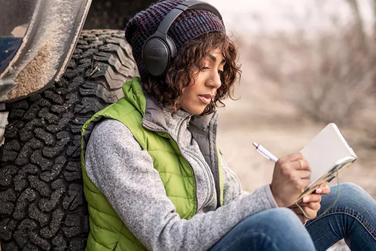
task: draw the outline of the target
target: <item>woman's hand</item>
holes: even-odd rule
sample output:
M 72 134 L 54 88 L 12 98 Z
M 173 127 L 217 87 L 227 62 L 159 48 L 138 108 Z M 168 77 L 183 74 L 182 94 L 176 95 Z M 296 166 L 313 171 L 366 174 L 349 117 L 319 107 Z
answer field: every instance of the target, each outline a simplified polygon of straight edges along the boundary
M 317 188 L 316 188 L 315 192 L 316 194 L 325 195 L 330 193 L 330 187 L 328 183 L 329 182 L 325 182 L 323 183 Z
M 279 159 L 276 163 L 273 174 L 273 178 L 271 184 L 271 190 L 276 201 L 279 207 L 287 207 L 291 206 L 309 183 L 310 181 L 310 169 L 308 164 L 301 153 L 295 153 Z
M 311 195 L 307 195 L 299 202 L 289 207 L 291 209 L 295 212 L 303 224 L 305 224 L 308 220 L 316 218 L 318 212 L 321 206 L 320 204 L 321 200 L 321 195 L 317 194 L 309 194 Z
M 317 217 L 317 214 L 321 206 L 321 196 L 330 193 L 330 189 L 329 185 L 326 182 L 322 184 L 315 190 L 315 192 L 309 195 L 304 196 L 300 202 L 298 202 L 298 205 L 295 204 L 289 207 L 291 209 L 294 211 L 302 222 L 304 224 L 309 220 Z

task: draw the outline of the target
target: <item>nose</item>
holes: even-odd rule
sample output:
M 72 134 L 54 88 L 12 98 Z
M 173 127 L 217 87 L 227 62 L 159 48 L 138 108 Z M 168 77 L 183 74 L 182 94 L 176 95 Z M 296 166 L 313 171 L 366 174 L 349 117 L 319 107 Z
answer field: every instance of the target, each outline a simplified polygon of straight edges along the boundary
M 218 89 L 221 85 L 222 84 L 221 81 L 220 73 L 218 71 L 214 70 L 213 70 L 211 74 L 210 75 L 210 76 L 207 81 L 207 84 L 209 87 Z

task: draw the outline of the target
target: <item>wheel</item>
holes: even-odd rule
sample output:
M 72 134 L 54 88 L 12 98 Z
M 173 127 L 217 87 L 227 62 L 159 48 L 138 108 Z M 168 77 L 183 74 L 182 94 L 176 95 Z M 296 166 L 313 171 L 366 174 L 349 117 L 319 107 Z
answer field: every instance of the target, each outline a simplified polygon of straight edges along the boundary
M 137 75 L 136 65 L 131 55 L 131 51 L 123 36 L 124 31 L 106 30 L 87 30 L 82 32 L 66 71 L 60 81 L 53 83 L 41 92 L 16 102 L 6 105 L 9 112 L 8 124 L 5 130 L 5 142 L 0 151 L 0 240 L 2 244 L 2 250 L 83 250 L 87 236 L 88 230 L 87 207 L 83 195 L 80 161 L 80 129 L 84 122 L 100 109 L 123 96 L 121 88 L 125 81 Z

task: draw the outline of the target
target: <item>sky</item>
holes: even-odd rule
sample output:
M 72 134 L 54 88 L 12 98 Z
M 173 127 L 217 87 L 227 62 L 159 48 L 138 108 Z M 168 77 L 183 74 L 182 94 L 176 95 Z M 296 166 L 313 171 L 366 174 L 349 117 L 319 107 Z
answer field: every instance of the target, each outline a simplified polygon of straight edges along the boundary
M 325 29 L 330 26 L 329 17 L 335 16 L 339 23 L 346 23 L 351 17 L 351 12 L 345 0 L 254 0 L 206 0 L 217 8 L 221 13 L 225 21 L 226 27 L 231 30 L 238 32 L 261 31 L 259 30 L 274 32 L 278 30 L 290 31 L 299 28 L 309 29 L 311 31 Z M 366 29 L 370 31 L 373 20 L 373 15 L 370 0 L 358 0 L 360 7 L 363 19 L 366 24 Z

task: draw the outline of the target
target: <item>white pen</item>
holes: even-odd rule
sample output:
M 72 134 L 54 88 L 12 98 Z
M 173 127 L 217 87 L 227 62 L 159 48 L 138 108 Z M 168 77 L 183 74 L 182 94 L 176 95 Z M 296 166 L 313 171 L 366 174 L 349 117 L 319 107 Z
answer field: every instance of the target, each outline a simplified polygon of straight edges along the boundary
M 264 157 L 269 160 L 274 161 L 272 162 L 277 162 L 278 158 L 264 147 L 261 145 L 257 143 L 253 142 L 252 144 L 254 145 L 257 151 L 258 152 Z

